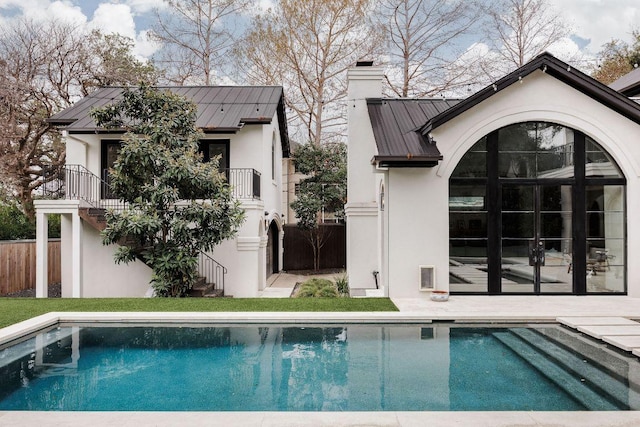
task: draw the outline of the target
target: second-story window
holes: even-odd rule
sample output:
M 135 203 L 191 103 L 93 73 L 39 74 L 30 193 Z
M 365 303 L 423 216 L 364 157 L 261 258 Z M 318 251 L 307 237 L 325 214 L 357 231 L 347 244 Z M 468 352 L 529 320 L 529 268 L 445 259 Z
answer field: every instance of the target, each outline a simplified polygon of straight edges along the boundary
M 207 162 L 216 157 L 216 156 L 220 156 L 219 163 L 219 170 L 222 172 L 230 168 L 229 155 L 229 140 L 202 140 L 200 143 L 200 151 L 203 155 L 203 161 Z

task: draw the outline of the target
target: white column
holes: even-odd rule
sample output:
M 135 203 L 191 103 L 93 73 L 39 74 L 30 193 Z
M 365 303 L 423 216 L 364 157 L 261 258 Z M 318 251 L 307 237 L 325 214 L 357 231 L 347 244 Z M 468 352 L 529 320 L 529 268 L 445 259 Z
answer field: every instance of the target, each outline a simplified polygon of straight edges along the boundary
M 37 212 L 36 215 L 36 298 L 45 298 L 48 294 L 48 215 L 42 212 Z
M 82 288 L 82 275 L 83 271 L 82 266 L 82 224 L 80 216 L 76 213 L 72 213 L 72 249 L 71 253 L 72 259 L 72 298 L 81 298 Z

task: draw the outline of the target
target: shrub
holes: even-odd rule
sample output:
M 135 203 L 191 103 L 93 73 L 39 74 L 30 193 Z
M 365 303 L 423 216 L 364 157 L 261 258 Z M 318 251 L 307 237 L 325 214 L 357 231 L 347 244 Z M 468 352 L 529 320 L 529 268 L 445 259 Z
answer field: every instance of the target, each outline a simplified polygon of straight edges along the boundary
M 17 204 L 12 203 L 0 204 L 0 240 L 11 240 L 36 239 L 36 228 L 35 219 L 30 219 L 25 215 Z M 49 238 L 60 238 L 60 215 L 49 215 L 48 222 L 48 233 Z
M 334 277 L 336 287 L 338 291 L 341 296 L 349 296 L 349 292 L 348 277 L 346 274 L 342 274 L 342 275 Z
M 335 298 L 339 296 L 338 291 L 334 283 L 326 279 L 313 278 L 302 283 L 296 295 L 296 298 Z

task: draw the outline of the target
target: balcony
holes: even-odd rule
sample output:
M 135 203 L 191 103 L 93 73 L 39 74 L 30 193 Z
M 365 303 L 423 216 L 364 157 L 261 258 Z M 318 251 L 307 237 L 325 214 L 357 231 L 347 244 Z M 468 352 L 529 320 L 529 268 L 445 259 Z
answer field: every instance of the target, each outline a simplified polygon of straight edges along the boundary
M 43 196 L 47 198 L 78 200 L 84 200 L 89 206 L 104 208 L 118 208 L 121 203 L 113 195 L 110 183 L 110 176 L 107 170 L 103 170 L 102 178 L 97 176 L 81 165 L 67 165 L 61 168 L 45 170 L 44 175 L 46 183 L 42 188 Z M 260 200 L 261 175 L 258 171 L 248 168 L 233 168 L 220 170 L 226 177 L 232 189 L 232 196 L 238 200 Z

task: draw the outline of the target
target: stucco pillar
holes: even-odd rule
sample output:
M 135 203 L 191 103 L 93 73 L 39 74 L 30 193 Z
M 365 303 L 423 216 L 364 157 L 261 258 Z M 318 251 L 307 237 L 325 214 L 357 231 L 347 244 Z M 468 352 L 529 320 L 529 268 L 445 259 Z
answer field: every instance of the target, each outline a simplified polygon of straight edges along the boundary
M 235 297 L 257 297 L 258 290 L 260 286 L 258 282 L 260 277 L 259 269 L 266 269 L 265 263 L 260 261 L 260 253 L 261 237 L 236 237 L 237 259 L 236 266 L 241 266 L 234 273 L 234 281 L 232 289 L 229 289 L 229 293 Z M 227 294 L 227 288 L 224 293 Z
M 71 253 L 72 259 L 72 272 L 71 276 L 72 284 L 72 298 L 80 298 L 82 295 L 82 276 L 83 272 L 82 259 L 82 233 L 83 225 L 80 217 L 77 212 L 72 214 L 72 249 Z
M 373 156 L 377 154 L 377 150 L 366 103 L 368 98 L 381 98 L 382 91 L 383 70 L 379 67 L 359 66 L 348 71 L 348 165 L 347 196 L 348 202 L 345 206 L 347 226 L 347 272 L 351 288 L 376 288 L 373 271 L 381 271 L 379 255 L 380 239 L 380 231 L 378 217 L 378 189 L 379 173 L 371 163 Z
M 45 298 L 48 294 L 48 215 L 42 212 L 37 212 L 36 215 L 36 298 Z

